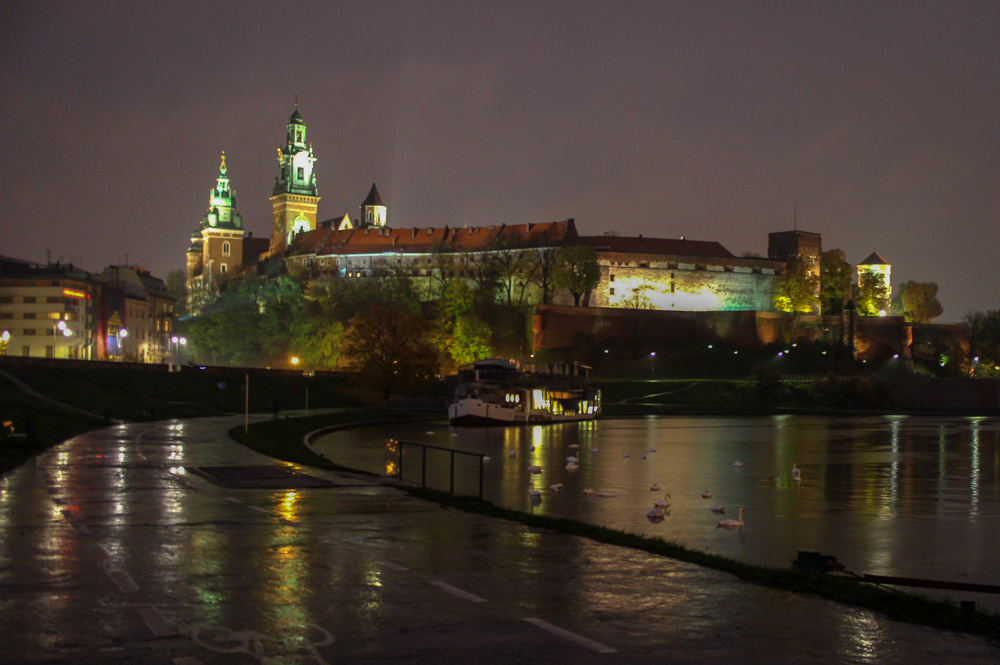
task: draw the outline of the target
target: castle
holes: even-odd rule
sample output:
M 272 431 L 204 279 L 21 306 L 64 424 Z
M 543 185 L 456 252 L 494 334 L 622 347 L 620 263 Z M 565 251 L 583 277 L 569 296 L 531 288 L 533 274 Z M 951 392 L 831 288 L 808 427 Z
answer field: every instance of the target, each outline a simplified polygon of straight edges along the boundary
M 683 312 L 710 311 L 773 311 L 772 286 L 794 264 L 813 276 L 819 276 L 822 235 L 796 230 L 769 234 L 768 257 L 737 257 L 716 241 L 615 236 L 579 236 L 573 219 L 554 222 L 494 225 L 483 227 L 418 227 L 394 228 L 388 225 L 388 210 L 374 183 L 361 205 L 358 220 L 349 215 L 318 222 L 318 194 L 314 155 L 297 102 L 287 123 L 284 146 L 277 148 L 278 170 L 271 195 L 273 226 L 270 238 L 255 238 L 244 229 L 223 156 L 216 185 L 211 191 L 208 210 L 192 237 L 187 256 L 188 293 L 198 293 L 220 276 L 269 258 L 282 259 L 287 267 L 359 279 L 391 271 L 402 271 L 420 284 L 448 278 L 476 279 L 477 264 L 484 255 L 513 252 L 544 257 L 567 245 L 585 245 L 596 251 L 601 275 L 597 286 L 584 295 L 581 305 L 605 308 L 629 308 L 641 301 L 641 308 Z M 570 293 L 521 288 L 521 303 L 575 304 Z M 888 264 L 879 269 L 888 277 Z

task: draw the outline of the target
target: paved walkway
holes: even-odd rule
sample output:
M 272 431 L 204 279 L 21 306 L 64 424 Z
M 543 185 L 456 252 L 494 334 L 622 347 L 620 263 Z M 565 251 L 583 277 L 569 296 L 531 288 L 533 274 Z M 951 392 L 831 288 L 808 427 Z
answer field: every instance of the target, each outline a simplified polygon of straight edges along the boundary
M 160 663 L 178 665 L 221 663 L 562 663 L 1000 663 L 1000 646 L 978 638 L 896 623 L 872 613 L 813 598 L 752 586 L 722 573 L 623 548 L 440 507 L 409 496 L 370 477 L 301 468 L 258 455 L 231 441 L 226 432 L 242 418 L 220 418 L 115 426 L 77 437 L 0 479 L 0 640 L 3 663 Z

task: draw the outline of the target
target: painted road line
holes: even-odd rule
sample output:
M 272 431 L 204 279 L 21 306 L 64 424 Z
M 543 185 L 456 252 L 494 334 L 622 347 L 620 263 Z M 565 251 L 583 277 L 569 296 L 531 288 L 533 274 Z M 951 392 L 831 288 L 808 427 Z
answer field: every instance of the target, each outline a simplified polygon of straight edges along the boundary
M 145 623 L 155 637 L 163 637 L 176 635 L 176 631 L 163 615 L 156 607 L 149 605 L 141 605 L 136 608 Z
M 614 648 L 608 647 L 590 639 L 580 635 L 553 625 L 543 620 L 536 618 L 523 618 L 524 621 L 549 632 L 586 647 L 599 653 L 614 653 L 618 651 Z
M 379 558 L 373 557 L 374 561 L 392 570 L 397 571 L 408 571 L 408 568 L 396 563 Z
M 139 587 L 125 570 L 107 570 L 107 574 L 118 587 L 121 593 L 134 593 L 139 591 Z
M 431 584 L 458 598 L 477 603 L 483 603 L 488 602 L 484 599 L 443 582 L 437 581 L 430 581 Z

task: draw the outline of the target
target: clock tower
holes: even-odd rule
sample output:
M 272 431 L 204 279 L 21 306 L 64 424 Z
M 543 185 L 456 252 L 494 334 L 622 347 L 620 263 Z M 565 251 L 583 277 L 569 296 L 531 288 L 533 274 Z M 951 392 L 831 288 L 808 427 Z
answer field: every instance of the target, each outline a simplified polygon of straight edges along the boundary
M 317 228 L 317 207 L 319 199 L 314 168 L 315 159 L 312 147 L 306 140 L 306 126 L 298 110 L 298 102 L 296 98 L 295 108 L 286 126 L 286 141 L 284 147 L 277 149 L 278 170 L 271 198 L 273 214 L 273 228 L 270 246 L 270 256 L 282 256 L 295 234 Z

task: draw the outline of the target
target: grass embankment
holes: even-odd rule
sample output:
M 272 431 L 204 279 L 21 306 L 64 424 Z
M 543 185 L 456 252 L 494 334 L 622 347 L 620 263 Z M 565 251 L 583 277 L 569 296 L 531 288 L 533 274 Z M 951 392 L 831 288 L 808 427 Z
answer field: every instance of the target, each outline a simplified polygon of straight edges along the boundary
M 631 534 L 574 520 L 536 515 L 503 508 L 475 497 L 459 496 L 432 489 L 399 485 L 400 489 L 420 498 L 446 506 L 521 523 L 531 527 L 549 529 L 609 544 L 636 549 L 733 574 L 741 580 L 780 590 L 814 595 L 853 606 L 877 611 L 894 620 L 1000 639 L 1000 616 L 993 613 L 961 608 L 957 604 L 883 587 L 848 577 L 792 568 L 773 568 L 754 565 L 692 549 L 657 538 Z M 374 421 L 385 421 L 387 412 L 380 410 L 359 410 L 350 412 L 287 420 L 275 420 L 251 424 L 247 435 L 241 427 L 230 431 L 234 438 L 259 452 L 288 461 L 322 468 L 352 471 L 315 455 L 301 443 L 306 433 L 325 427 L 342 426 L 370 417 Z

